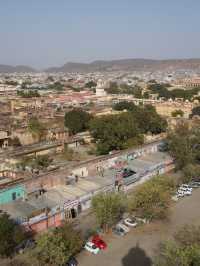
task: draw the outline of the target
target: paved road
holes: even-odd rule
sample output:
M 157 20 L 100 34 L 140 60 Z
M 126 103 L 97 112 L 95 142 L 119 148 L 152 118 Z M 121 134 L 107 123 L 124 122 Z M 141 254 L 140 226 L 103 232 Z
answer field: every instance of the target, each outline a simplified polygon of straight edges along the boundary
M 184 224 L 200 224 L 200 213 L 199 209 L 200 195 L 200 188 L 194 191 L 192 196 L 179 200 L 171 209 L 170 215 L 168 221 L 162 222 L 158 222 L 147 225 L 134 229 L 133 228 L 129 234 L 123 237 L 114 236 L 112 235 L 104 237 L 108 244 L 107 250 L 101 252 L 97 255 L 93 255 L 85 251 L 79 254 L 78 259 L 80 266 L 148 266 L 152 265 L 152 258 L 160 241 L 165 240 L 171 238 L 174 232 Z

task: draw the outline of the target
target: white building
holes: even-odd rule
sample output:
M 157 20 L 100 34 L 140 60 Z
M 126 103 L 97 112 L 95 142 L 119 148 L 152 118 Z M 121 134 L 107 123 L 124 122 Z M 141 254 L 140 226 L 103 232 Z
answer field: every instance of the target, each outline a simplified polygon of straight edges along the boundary
M 106 94 L 105 87 L 105 82 L 100 79 L 99 79 L 97 83 L 96 90 L 96 96 L 102 97 L 100 96 L 106 96 L 107 92 Z

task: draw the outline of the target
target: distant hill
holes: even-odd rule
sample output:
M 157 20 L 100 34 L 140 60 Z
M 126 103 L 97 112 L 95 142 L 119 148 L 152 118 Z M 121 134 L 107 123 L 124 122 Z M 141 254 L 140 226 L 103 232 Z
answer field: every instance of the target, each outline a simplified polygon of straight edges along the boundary
M 14 72 L 19 73 L 29 73 L 36 72 L 36 70 L 34 68 L 27 66 L 22 65 L 14 66 L 0 64 L 0 73 L 16 73 Z
M 145 71 L 165 70 L 188 69 L 199 69 L 200 71 L 200 59 L 178 59 L 162 60 L 140 59 L 120 59 L 122 60 L 102 61 L 95 61 L 91 63 L 76 63 L 70 62 L 60 67 L 55 67 L 46 69 L 45 71 L 50 73 L 51 72 L 65 72 L 63 73 L 72 72 L 85 72 L 106 71 L 123 70 L 132 71 L 136 71 L 141 70 Z
M 90 63 L 79 63 L 69 62 L 60 67 L 53 67 L 43 70 L 48 73 L 52 73 L 61 72 L 65 73 L 70 72 L 83 72 L 110 71 L 124 70 L 125 71 L 138 71 L 142 70 L 144 71 L 167 70 L 171 71 L 178 69 L 187 69 L 200 70 L 200 59 L 175 59 L 163 60 L 141 59 L 123 59 L 119 60 L 103 61 L 105 60 L 94 61 Z M 31 67 L 22 65 L 16 66 L 4 65 L 0 65 L 0 73 L 12 73 L 16 72 L 20 73 L 25 72 L 29 73 L 33 72 L 37 72 L 37 70 Z

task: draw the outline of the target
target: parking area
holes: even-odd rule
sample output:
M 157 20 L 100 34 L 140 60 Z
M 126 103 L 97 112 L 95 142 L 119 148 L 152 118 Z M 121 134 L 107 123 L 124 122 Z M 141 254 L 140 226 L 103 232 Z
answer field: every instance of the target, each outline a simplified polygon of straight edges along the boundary
M 200 224 L 200 214 L 199 210 L 200 194 L 200 189 L 194 189 L 192 195 L 187 197 L 181 198 L 178 202 L 174 203 L 171 209 L 169 217 L 167 221 L 151 223 L 140 227 L 134 228 L 125 236 L 115 236 L 111 234 L 104 237 L 103 238 L 106 242 L 108 244 L 108 248 L 96 255 L 91 254 L 86 251 L 81 252 L 78 257 L 79 265 L 82 266 L 100 266 L 104 265 L 115 266 L 145 266 L 152 265 L 152 258 L 156 251 L 157 247 L 161 240 L 166 240 L 172 237 L 174 232 L 178 230 L 182 226 L 185 224 Z

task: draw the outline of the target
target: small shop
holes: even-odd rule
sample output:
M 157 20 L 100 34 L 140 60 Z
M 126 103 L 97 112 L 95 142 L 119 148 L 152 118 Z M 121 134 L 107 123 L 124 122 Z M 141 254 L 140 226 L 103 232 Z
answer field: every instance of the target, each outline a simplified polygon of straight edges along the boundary
M 73 219 L 77 217 L 82 210 L 81 203 L 80 204 L 79 200 L 66 200 L 68 201 L 64 202 L 63 209 L 64 207 L 64 213 L 65 219 Z

